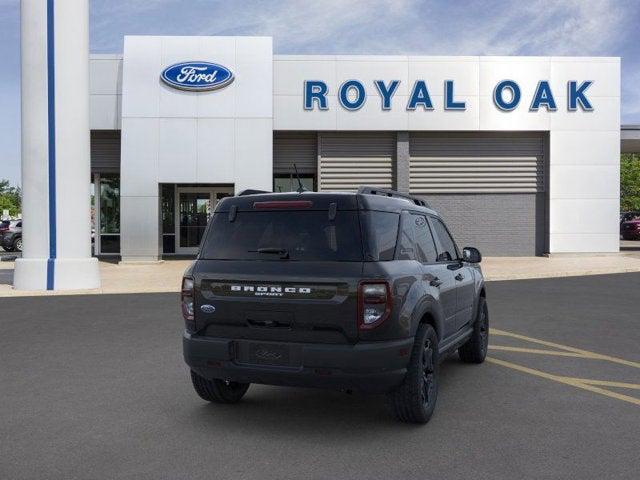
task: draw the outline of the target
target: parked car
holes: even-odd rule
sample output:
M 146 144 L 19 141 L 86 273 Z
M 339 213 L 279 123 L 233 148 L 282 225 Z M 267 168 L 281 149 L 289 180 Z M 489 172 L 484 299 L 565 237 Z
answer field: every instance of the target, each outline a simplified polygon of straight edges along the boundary
M 640 211 L 630 211 L 626 212 L 621 212 L 620 215 L 620 224 L 621 224 L 627 221 L 640 217 Z
M 624 240 L 640 240 L 640 212 L 626 212 L 623 216 L 620 226 L 620 234 Z
M 191 379 L 196 393 L 207 402 L 237 403 L 252 383 L 288 386 L 303 386 L 386 394 L 391 410 L 400 421 L 425 424 L 432 416 L 438 393 L 440 361 L 456 350 L 462 362 L 483 363 L 488 349 L 489 318 L 479 250 L 468 246 L 460 251 L 440 216 L 423 201 L 396 192 L 363 186 L 357 193 L 269 193 L 240 195 L 220 201 L 204 235 L 199 255 L 183 277 L 181 303 L 185 326 L 183 341 L 184 357 L 191 370 Z
M 0 230 L 0 244 L 5 250 L 10 252 L 14 251 L 18 252 L 22 252 L 22 220 L 10 220 L 8 226 Z

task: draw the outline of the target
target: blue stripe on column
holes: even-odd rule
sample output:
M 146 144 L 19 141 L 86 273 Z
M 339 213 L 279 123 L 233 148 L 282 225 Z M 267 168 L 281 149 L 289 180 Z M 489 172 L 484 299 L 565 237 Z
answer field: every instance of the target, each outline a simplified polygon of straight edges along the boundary
M 47 290 L 54 290 L 55 261 L 57 253 L 56 236 L 56 160 L 55 127 L 55 70 L 54 39 L 54 0 L 47 0 L 47 66 L 48 88 L 48 189 L 49 211 L 49 257 L 47 263 Z

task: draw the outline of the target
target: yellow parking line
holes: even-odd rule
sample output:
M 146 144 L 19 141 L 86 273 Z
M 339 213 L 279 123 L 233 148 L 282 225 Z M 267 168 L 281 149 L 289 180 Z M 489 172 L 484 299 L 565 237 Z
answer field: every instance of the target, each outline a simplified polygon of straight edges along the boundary
M 640 384 L 637 384 L 621 382 L 607 381 L 603 380 L 587 379 L 571 377 L 560 377 L 566 379 L 590 385 L 595 385 L 612 387 L 621 388 L 640 390 Z
M 591 358 L 586 356 L 582 354 L 572 352 L 547 350 L 516 347 L 505 346 L 499 345 L 489 345 L 488 349 L 495 350 L 506 351 L 537 354 L 546 355 L 563 356 L 568 357 Z
M 501 336 L 505 336 L 518 339 L 529 342 L 560 349 L 579 354 L 587 358 L 598 359 L 607 361 L 640 369 L 640 363 L 627 360 L 616 357 L 606 355 L 588 351 L 564 345 L 533 338 L 493 328 L 489 331 L 492 335 Z
M 640 399 L 614 392 L 585 383 L 570 377 L 563 377 L 554 375 L 538 370 L 532 369 L 527 367 L 491 357 L 487 357 L 486 360 L 491 363 L 492 363 L 525 373 L 561 383 L 592 392 L 640 406 Z

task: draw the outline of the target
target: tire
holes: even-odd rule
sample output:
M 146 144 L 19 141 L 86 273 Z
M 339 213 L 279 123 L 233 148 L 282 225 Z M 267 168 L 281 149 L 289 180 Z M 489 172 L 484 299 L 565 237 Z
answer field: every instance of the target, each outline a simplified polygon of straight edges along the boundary
M 473 332 L 469 340 L 458 349 L 458 354 L 461 360 L 466 363 L 474 363 L 478 364 L 484 362 L 487 354 L 489 337 L 489 316 L 487 303 L 484 297 L 480 297 L 478 305 L 478 309 L 473 328 Z
M 218 379 L 209 380 L 199 375 L 191 370 L 191 378 L 193 386 L 197 394 L 204 400 L 215 403 L 232 404 L 240 401 L 247 391 L 250 385 L 249 383 L 228 382 Z
M 15 240 L 13 244 L 13 250 L 18 252 L 22 252 L 22 238 L 20 237 Z
M 387 401 L 391 411 L 400 422 L 424 424 L 430 420 L 436 404 L 438 389 L 438 340 L 436 332 L 431 325 L 421 324 L 417 331 L 406 376 L 403 382 L 398 388 L 387 394 Z

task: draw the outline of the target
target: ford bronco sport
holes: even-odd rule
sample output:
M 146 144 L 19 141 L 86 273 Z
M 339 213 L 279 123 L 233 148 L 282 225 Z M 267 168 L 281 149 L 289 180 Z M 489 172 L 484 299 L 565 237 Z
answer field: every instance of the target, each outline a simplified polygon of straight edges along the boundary
M 357 193 L 258 193 L 250 191 L 220 201 L 204 235 L 198 257 L 183 276 L 181 302 L 186 327 L 183 339 L 184 358 L 191 370 L 192 383 L 198 395 L 209 402 L 238 403 L 252 383 L 274 385 L 318 387 L 372 393 L 386 393 L 391 410 L 400 421 L 426 423 L 434 411 L 438 390 L 439 362 L 456 349 L 462 362 L 481 363 L 485 359 L 488 341 L 488 312 L 479 250 L 467 246 L 461 253 L 441 218 L 424 201 L 388 190 L 362 186 Z

